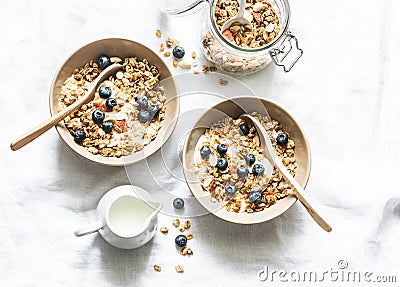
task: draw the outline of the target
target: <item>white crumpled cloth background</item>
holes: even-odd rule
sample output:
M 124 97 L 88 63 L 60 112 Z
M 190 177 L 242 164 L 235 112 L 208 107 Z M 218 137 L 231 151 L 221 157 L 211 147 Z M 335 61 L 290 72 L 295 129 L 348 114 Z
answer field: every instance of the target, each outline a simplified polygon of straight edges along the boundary
M 329 219 L 334 229 L 330 235 L 321 230 L 298 203 L 280 217 L 266 223 L 249 226 L 230 224 L 210 215 L 193 218 L 191 227 L 195 237 L 190 243 L 195 254 L 190 258 L 179 256 L 174 247 L 174 228 L 166 237 L 158 232 L 153 241 L 141 248 L 129 251 L 117 249 L 109 245 L 97 234 L 75 239 L 73 230 L 94 220 L 96 203 L 107 190 L 129 182 L 124 168 L 99 166 L 80 157 L 61 141 L 54 128 L 20 151 L 12 152 L 8 143 L 32 126 L 48 117 L 48 94 L 52 79 L 58 67 L 71 52 L 90 41 L 106 37 L 126 37 L 143 43 L 157 51 L 160 40 L 155 37 L 155 30 L 160 27 L 164 34 L 178 38 L 188 52 L 195 50 L 199 56 L 200 24 L 204 21 L 201 13 L 175 19 L 161 14 L 154 1 L 91 1 L 1 0 L 0 7 L 1 44 L 0 49 L 1 108 L 0 117 L 1 136 L 0 261 L 0 286 L 159 286 L 203 286 L 207 284 L 237 286 L 289 286 L 294 284 L 270 278 L 261 282 L 256 274 L 267 265 L 270 270 L 292 272 L 336 270 L 371 272 L 375 275 L 396 275 L 397 283 L 381 283 L 377 286 L 396 286 L 400 280 L 398 268 L 400 261 L 400 193 L 397 181 L 399 177 L 400 113 L 399 82 L 400 46 L 400 2 L 395 0 L 373 1 L 290 1 L 292 12 L 291 29 L 299 39 L 305 55 L 289 74 L 272 65 L 257 74 L 237 78 L 261 96 L 272 99 L 287 108 L 303 126 L 310 140 L 313 160 L 311 177 L 307 188 Z M 131 183 L 147 188 L 152 184 L 147 168 L 139 163 L 133 168 L 136 174 Z M 350 286 L 355 284 L 326 279 L 321 283 L 296 282 L 297 285 Z M 159 215 L 160 225 L 169 225 L 172 217 Z M 173 266 L 180 263 L 185 267 L 185 274 L 177 274 Z M 176 186 L 176 192 L 189 192 L 180 181 Z M 164 269 L 159 274 L 152 269 L 154 264 L 160 264 Z M 149 161 L 157 161 L 160 154 L 155 154 Z M 183 71 L 170 67 L 176 75 Z M 363 282 L 362 286 L 376 284 Z

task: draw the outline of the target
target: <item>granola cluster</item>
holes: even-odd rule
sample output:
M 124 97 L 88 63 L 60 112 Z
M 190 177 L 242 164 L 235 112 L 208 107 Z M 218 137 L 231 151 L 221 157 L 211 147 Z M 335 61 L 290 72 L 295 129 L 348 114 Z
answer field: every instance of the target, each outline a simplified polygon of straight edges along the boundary
M 165 104 L 166 100 L 163 87 L 156 85 L 159 81 L 159 70 L 145 59 L 141 61 L 134 57 L 122 59 L 118 57 L 110 57 L 111 62 L 120 62 L 123 66 L 122 70 L 118 71 L 115 76 L 111 76 L 100 84 L 95 96 L 94 100 L 84 105 L 78 110 L 72 113 L 64 119 L 65 124 L 72 136 L 78 130 L 84 133 L 82 141 L 77 142 L 93 154 L 99 154 L 106 157 L 120 157 L 139 151 L 156 138 L 165 114 Z M 61 90 L 59 101 L 59 111 L 72 104 L 86 93 L 91 84 L 102 71 L 96 61 L 91 61 L 80 68 L 75 69 L 72 74 L 64 83 Z M 147 97 L 149 105 L 157 106 L 158 110 L 152 119 L 145 123 L 138 120 L 139 109 L 137 101 L 138 97 Z M 111 91 L 115 106 L 107 106 L 105 99 L 100 96 L 99 90 L 102 86 Z M 95 110 L 103 111 L 105 116 L 103 123 L 107 122 L 112 129 L 104 129 L 101 124 L 95 122 L 92 115 Z
M 227 211 L 236 212 L 245 212 L 249 213 L 261 211 L 273 204 L 278 200 L 287 196 L 291 191 L 291 185 L 287 183 L 277 169 L 273 169 L 270 179 L 265 172 L 261 176 L 250 173 L 244 178 L 240 178 L 237 171 L 237 166 L 244 166 L 248 165 L 245 160 L 246 155 L 251 154 L 255 156 L 255 162 L 251 165 L 261 164 L 259 165 L 268 166 L 268 161 L 263 155 L 263 151 L 260 145 L 260 141 L 254 127 L 251 127 L 248 134 L 244 135 L 240 131 L 240 126 L 244 123 L 241 119 L 235 120 L 229 117 L 226 117 L 211 126 L 200 139 L 195 152 L 196 166 L 201 184 L 204 190 L 210 194 L 211 200 L 215 202 L 226 201 L 225 207 Z M 269 116 L 264 116 L 257 113 L 250 114 L 257 118 L 264 127 L 269 135 L 272 143 L 277 155 L 282 159 L 283 163 L 294 177 L 296 169 L 295 144 L 289 137 L 286 146 L 281 146 L 276 143 L 276 139 L 279 134 L 285 134 L 289 136 L 283 129 L 282 125 L 277 120 L 271 120 Z M 217 146 L 222 143 L 228 146 L 228 151 L 225 156 L 228 162 L 228 168 L 223 171 L 219 170 L 215 165 L 215 157 L 218 153 Z M 212 151 L 210 157 L 205 160 L 200 158 L 198 155 L 202 146 L 209 146 Z M 234 185 L 237 191 L 230 197 L 227 195 L 226 188 L 229 185 Z M 260 196 L 259 200 L 251 200 L 251 193 L 259 192 Z
M 222 32 L 223 36 L 235 45 L 241 48 L 252 49 L 260 48 L 272 42 L 278 35 L 281 29 L 279 18 L 276 12 L 269 2 L 265 0 L 247 0 L 245 10 L 244 16 L 252 23 L 252 27 L 235 22 L 230 28 Z M 239 74 L 249 74 L 259 71 L 272 61 L 267 52 L 260 54 L 245 53 L 233 51 L 225 47 L 214 33 L 209 30 L 202 35 L 202 49 L 205 56 L 209 61 L 225 72 Z M 238 1 L 232 0 L 219 0 L 216 4 L 214 12 L 217 28 L 221 29 L 223 24 L 229 19 L 236 15 L 238 11 Z
M 243 25 L 238 22 L 234 22 L 229 29 L 222 31 L 222 34 L 230 41 L 240 47 L 253 48 L 261 47 L 273 41 L 280 31 L 280 24 L 278 16 L 270 3 L 265 0 L 247 0 L 246 3 L 244 17 L 253 25 Z M 223 24 L 229 19 L 235 16 L 238 11 L 238 1 L 234 0 L 218 0 L 214 11 L 216 24 L 220 30 Z

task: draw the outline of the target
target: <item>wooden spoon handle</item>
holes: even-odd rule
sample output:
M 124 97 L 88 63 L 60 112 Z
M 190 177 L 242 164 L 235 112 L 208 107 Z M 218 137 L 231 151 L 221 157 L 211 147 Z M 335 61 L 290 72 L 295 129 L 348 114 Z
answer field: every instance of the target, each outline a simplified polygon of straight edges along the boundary
M 32 141 L 54 126 L 73 111 L 80 108 L 84 104 L 86 99 L 82 98 L 51 117 L 34 128 L 30 130 L 15 140 L 9 145 L 14 152 Z
M 321 228 L 328 232 L 332 232 L 332 228 L 327 222 L 321 215 L 321 213 L 316 211 L 314 205 L 309 197 L 304 190 L 297 181 L 296 181 L 283 164 L 278 155 L 275 155 L 274 160 L 274 165 L 280 172 L 287 181 L 293 186 L 295 194 L 299 201 L 301 202 L 308 212 Z

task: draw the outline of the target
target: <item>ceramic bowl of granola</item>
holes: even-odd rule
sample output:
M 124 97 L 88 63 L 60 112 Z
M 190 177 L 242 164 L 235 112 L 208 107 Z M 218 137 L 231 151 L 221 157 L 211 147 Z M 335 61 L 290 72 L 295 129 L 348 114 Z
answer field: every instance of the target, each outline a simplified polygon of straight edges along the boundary
M 302 187 L 306 187 L 311 169 L 311 153 L 307 137 L 297 121 L 283 108 L 270 100 L 249 96 L 241 96 L 225 100 L 213 107 L 200 117 L 189 134 L 184 145 L 183 158 L 184 174 L 188 185 L 192 193 L 204 208 L 218 217 L 231 222 L 243 224 L 253 224 L 267 221 L 280 215 L 291 207 L 297 200 L 292 194 L 291 187 L 263 155 L 258 136 L 254 128 L 248 125 L 239 117 L 243 114 L 250 114 L 257 118 L 267 131 L 277 155 L 281 157 L 282 161 Z
M 67 59 L 56 74 L 52 84 L 50 95 L 50 110 L 53 114 L 75 102 L 78 98 L 82 96 L 101 71 L 113 63 L 118 63 L 122 65 L 122 69 L 98 85 L 94 99 L 67 117 L 55 127 L 61 137 L 75 152 L 88 159 L 98 163 L 113 166 L 120 166 L 137 162 L 151 155 L 159 149 L 173 132 L 179 112 L 179 96 L 171 72 L 162 60 L 155 52 L 143 45 L 130 40 L 117 38 L 109 38 L 90 43 L 80 48 Z

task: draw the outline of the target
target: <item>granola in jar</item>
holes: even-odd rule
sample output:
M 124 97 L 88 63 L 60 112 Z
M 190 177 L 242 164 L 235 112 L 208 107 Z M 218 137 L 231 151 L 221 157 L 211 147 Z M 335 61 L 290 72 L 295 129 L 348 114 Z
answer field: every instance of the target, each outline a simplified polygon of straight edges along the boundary
M 291 185 L 287 183 L 275 167 L 269 173 L 266 169 L 270 167 L 268 160 L 264 157 L 258 136 L 254 127 L 250 127 L 241 119 L 234 120 L 228 116 L 210 126 L 200 138 L 195 149 L 195 166 L 203 190 L 210 194 L 211 201 L 216 202 L 227 201 L 224 205 L 226 210 L 230 212 L 244 212 L 249 213 L 261 211 L 274 204 L 278 200 L 287 196 L 291 191 Z M 269 117 L 254 112 L 251 115 L 257 118 L 264 127 L 269 135 L 277 156 L 281 157 L 283 163 L 294 177 L 296 170 L 295 144 L 279 122 Z
M 64 83 L 61 89 L 59 101 L 59 111 L 70 105 L 83 96 L 97 76 L 109 65 L 114 62 L 122 63 L 123 68 L 114 75 L 100 83 L 96 91 L 94 100 L 84 105 L 78 110 L 72 113 L 64 119 L 65 124 L 76 142 L 86 148 L 90 153 L 108 157 L 120 157 L 139 151 L 156 138 L 165 114 L 165 105 L 166 99 L 163 86 L 156 86 L 159 81 L 159 72 L 157 68 L 149 63 L 146 59 L 140 60 L 134 57 L 122 59 L 118 57 L 108 57 L 103 55 L 96 61 L 90 61 L 80 68 L 76 68 L 73 73 Z
M 223 24 L 237 14 L 239 7 L 238 1 L 234 0 L 215 0 L 211 6 L 210 17 L 210 23 L 202 35 L 202 50 L 208 60 L 227 73 L 246 74 L 257 72 L 263 68 L 272 61 L 269 55 L 269 51 L 277 40 L 281 33 L 282 27 L 281 18 L 279 15 L 283 11 L 278 11 L 266 0 L 246 0 L 244 17 L 250 21 L 251 25 L 245 25 L 235 22 L 228 29 L 221 31 Z

